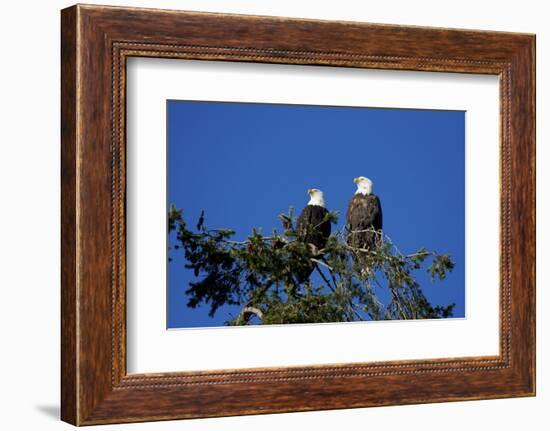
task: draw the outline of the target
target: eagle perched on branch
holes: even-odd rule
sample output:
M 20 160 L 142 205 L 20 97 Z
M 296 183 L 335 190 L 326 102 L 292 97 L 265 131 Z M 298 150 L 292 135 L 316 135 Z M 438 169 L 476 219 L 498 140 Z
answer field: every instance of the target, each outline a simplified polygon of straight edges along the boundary
M 298 218 L 297 222 L 296 231 L 298 240 L 308 245 L 313 245 L 317 251 L 324 248 L 331 233 L 331 222 L 328 216 L 329 212 L 325 207 L 323 191 L 314 188 L 306 190 L 310 197 L 308 204 L 303 210 Z M 297 272 L 298 283 L 303 283 L 309 278 L 314 268 L 313 263 L 309 263 Z
M 325 208 L 323 191 L 316 189 L 308 189 L 307 193 L 309 194 L 310 199 L 307 205 L 303 210 L 298 218 L 296 231 L 299 239 L 303 242 L 308 244 L 312 244 L 318 249 L 324 248 L 331 232 L 331 223 L 328 217 L 329 211 Z
M 347 241 L 349 246 L 360 249 L 371 250 L 375 248 L 379 245 L 382 238 L 382 209 L 379 197 L 373 193 L 373 184 L 370 179 L 361 176 L 353 180 L 357 187 L 355 194 L 349 203 L 346 218 L 346 226 L 348 234 Z

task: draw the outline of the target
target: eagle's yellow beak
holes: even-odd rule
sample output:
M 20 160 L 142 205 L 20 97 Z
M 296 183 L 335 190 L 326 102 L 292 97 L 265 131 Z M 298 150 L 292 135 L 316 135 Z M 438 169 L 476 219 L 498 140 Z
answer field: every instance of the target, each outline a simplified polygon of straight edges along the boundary
M 358 177 L 357 177 L 353 179 L 353 182 L 356 184 L 360 182 L 360 178 Z

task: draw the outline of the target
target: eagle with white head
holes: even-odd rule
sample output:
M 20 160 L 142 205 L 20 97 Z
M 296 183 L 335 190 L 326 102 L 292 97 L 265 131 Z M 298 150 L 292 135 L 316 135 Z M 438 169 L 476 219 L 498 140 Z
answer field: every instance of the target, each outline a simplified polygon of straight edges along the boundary
M 313 188 L 306 190 L 310 197 L 308 204 L 303 210 L 298 218 L 296 232 L 300 241 L 308 244 L 312 244 L 318 249 L 324 248 L 331 232 L 331 223 L 327 216 L 329 212 L 325 207 L 324 196 L 322 191 L 318 189 Z
M 355 194 L 349 203 L 346 218 L 346 226 L 348 234 L 348 245 L 357 248 L 371 250 L 379 244 L 382 236 L 382 209 L 379 197 L 373 193 L 373 182 L 367 178 L 362 176 L 353 179 L 357 187 Z
M 314 245 L 316 252 L 324 248 L 331 233 L 331 222 L 327 216 L 329 212 L 325 207 L 324 196 L 322 191 L 314 188 L 306 190 L 310 197 L 308 204 L 302 211 L 297 221 L 296 231 L 298 240 L 308 245 Z M 295 272 L 298 283 L 303 283 L 308 280 L 315 267 L 314 263 L 310 262 L 301 265 L 297 265 Z

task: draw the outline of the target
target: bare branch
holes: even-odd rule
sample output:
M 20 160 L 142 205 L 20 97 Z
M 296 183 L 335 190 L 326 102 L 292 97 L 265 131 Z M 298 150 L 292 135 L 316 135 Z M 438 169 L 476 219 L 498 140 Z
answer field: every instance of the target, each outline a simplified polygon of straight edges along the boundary
M 236 320 L 237 323 L 243 322 L 247 323 L 253 315 L 256 315 L 259 319 L 263 320 L 264 315 L 262 311 L 258 308 L 250 306 L 245 306 L 241 311 L 238 316 Z
M 324 262 L 314 258 L 310 258 L 311 261 L 317 264 L 321 265 L 325 267 L 331 271 L 333 271 L 333 268 Z
M 278 236 L 269 236 L 265 237 L 257 238 L 263 241 L 269 242 L 272 241 L 280 241 L 285 243 L 289 243 L 289 241 L 282 237 Z M 251 240 L 237 241 L 222 239 L 221 242 L 234 245 L 247 245 L 251 243 Z
M 323 280 L 329 289 L 334 292 L 336 291 L 336 286 L 333 287 L 330 282 L 326 277 L 317 264 L 316 263 L 315 267 L 317 271 L 320 275 Z

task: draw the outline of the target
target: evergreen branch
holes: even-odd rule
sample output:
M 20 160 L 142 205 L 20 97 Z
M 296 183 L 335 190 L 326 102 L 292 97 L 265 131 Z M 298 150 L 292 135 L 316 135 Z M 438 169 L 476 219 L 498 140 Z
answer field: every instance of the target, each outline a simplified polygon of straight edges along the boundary
M 168 216 L 168 232 L 175 232 L 176 243 L 169 246 L 172 264 L 182 250 L 185 266 L 193 271 L 195 279 L 187 290 L 188 306 L 209 305 L 212 317 L 221 305 L 244 305 L 239 315 L 228 324 L 249 324 L 251 316 L 257 316 L 263 324 L 272 323 L 335 322 L 374 319 L 406 319 L 447 317 L 452 315 L 454 304 L 432 306 L 423 293 L 414 273 L 424 267 L 432 280 L 443 280 L 455 265 L 449 256 L 422 248 L 413 253 L 403 254 L 385 233 L 371 229 L 352 231 L 342 228 L 329 237 L 323 250 L 301 241 L 294 230 L 295 217 L 291 208 L 288 214 L 280 216 L 284 232 L 263 236 L 258 228 L 242 241 L 234 240 L 235 231 L 228 229 L 207 229 L 205 216 L 203 211 L 193 230 L 188 227 L 184 219 L 182 210 L 171 204 Z M 373 248 L 356 247 L 348 243 L 349 234 L 363 232 L 373 232 L 379 239 Z M 380 291 L 389 290 L 390 298 L 386 305 L 380 300 L 372 284 Z M 314 270 L 323 282 L 317 286 L 309 276 Z M 337 215 L 332 213 L 327 216 L 333 222 Z

